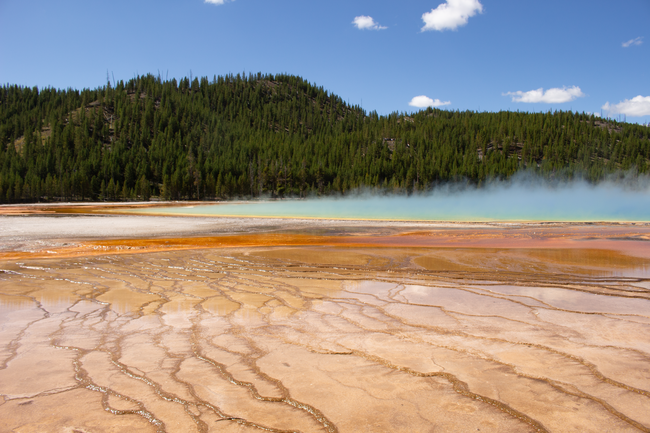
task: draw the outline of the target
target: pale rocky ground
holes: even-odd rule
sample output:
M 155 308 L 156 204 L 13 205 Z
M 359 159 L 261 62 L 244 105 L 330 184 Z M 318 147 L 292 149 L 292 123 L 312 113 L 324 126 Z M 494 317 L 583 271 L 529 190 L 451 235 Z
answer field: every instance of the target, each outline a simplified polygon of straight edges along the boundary
M 650 431 L 650 224 L 441 223 L 67 214 L 42 215 L 35 205 L 29 210 L 2 207 L 0 218 L 0 432 L 287 432 L 424 432 L 517 431 L 589 432 Z M 298 238 L 301 246 L 286 246 Z
M 0 432 L 289 432 L 472 432 L 623 432 L 650 431 L 650 263 L 617 252 L 594 249 L 435 248 L 266 246 L 253 248 L 220 248 L 150 253 L 0 261 Z M 36 241 L 47 241 L 47 222 L 28 216 L 15 225 L 0 216 L 0 239 L 36 249 Z M 63 217 L 53 239 L 97 236 L 103 217 Z M 133 235 L 134 226 L 160 234 L 185 232 L 172 220 L 132 218 L 110 227 Z M 209 232 L 230 226 L 242 231 L 238 222 L 191 220 Z
M 424 229 L 440 227 L 489 227 L 489 224 L 468 224 L 405 222 L 328 220 L 233 217 L 202 217 L 127 215 L 90 215 L 86 214 L 72 215 L 3 215 L 0 211 L 0 251 L 36 251 L 69 244 L 74 241 L 98 239 L 113 239 L 211 236 L 238 233 L 266 233 L 276 231 L 291 231 L 307 230 L 319 232 L 333 231 L 363 230 L 367 232 L 387 234 L 407 229 Z

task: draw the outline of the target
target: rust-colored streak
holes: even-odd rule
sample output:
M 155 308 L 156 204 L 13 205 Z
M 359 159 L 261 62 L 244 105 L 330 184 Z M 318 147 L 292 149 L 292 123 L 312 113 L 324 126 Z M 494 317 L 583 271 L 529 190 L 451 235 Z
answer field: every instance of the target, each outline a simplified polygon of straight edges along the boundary
M 323 235 L 255 233 L 251 234 L 182 238 L 124 239 L 74 242 L 67 246 L 27 252 L 15 251 L 0 252 L 0 260 L 13 260 L 30 258 L 63 257 L 71 257 L 102 254 L 125 254 L 162 251 L 221 248 L 279 246 L 336 246 L 361 247 L 471 248 L 494 249 L 558 249 L 562 250 L 593 249 L 617 251 L 637 257 L 650 258 L 650 243 L 636 233 L 617 234 L 613 236 L 605 232 L 598 237 L 579 235 L 567 236 L 566 231 L 550 231 L 538 234 L 532 229 L 515 232 L 489 229 L 485 230 L 450 230 L 411 232 L 385 236 L 344 235 L 334 236 Z

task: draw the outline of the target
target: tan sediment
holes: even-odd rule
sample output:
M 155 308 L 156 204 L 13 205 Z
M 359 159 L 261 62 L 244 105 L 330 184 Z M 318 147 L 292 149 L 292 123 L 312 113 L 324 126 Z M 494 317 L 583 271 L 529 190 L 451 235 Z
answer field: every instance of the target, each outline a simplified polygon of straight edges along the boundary
M 650 431 L 650 258 L 645 227 L 612 226 L 421 229 L 371 235 L 356 227 L 333 234 L 276 232 L 182 238 L 94 240 L 75 240 L 55 251 L 3 251 L 0 279 L 0 431 L 271 431 L 275 432 L 440 431 Z
M 388 223 L 379 226 L 379 233 L 367 235 L 363 226 L 343 227 L 345 231 L 334 235 L 324 234 L 311 234 L 309 229 L 300 230 L 304 233 L 287 232 L 291 227 L 290 223 L 278 232 L 257 232 L 242 234 L 222 234 L 214 236 L 133 238 L 66 241 L 54 246 L 40 245 L 37 239 L 28 239 L 30 247 L 17 250 L 0 251 L 0 260 L 17 260 L 30 258 L 69 257 L 103 254 L 122 254 L 213 248 L 280 246 L 321 246 L 447 248 L 515 249 L 518 254 L 527 254 L 533 259 L 550 263 L 588 262 L 592 268 L 600 269 L 604 263 L 609 267 L 618 267 L 616 260 L 624 264 L 629 262 L 630 257 L 618 257 L 617 254 L 637 257 L 639 262 L 650 258 L 648 243 L 650 236 L 650 227 L 618 226 L 556 226 L 545 228 L 523 226 L 476 229 L 462 228 L 443 228 L 413 231 L 387 231 Z
M 133 203 L 123 202 L 105 203 L 81 202 L 79 203 L 46 203 L 24 204 L 0 205 L 0 215 L 46 215 L 69 214 L 102 214 L 114 212 L 117 213 L 125 211 L 136 211 L 139 209 L 147 209 L 159 207 L 180 206 L 208 204 L 216 204 L 213 202 L 143 202 Z

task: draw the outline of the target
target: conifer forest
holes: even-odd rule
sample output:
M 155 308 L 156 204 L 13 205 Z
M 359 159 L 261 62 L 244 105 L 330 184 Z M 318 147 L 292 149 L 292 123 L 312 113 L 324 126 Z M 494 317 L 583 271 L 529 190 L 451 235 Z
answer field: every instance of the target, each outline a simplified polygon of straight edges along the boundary
M 180 199 L 199 200 L 264 197 L 299 197 L 345 193 L 362 187 L 405 193 L 424 191 L 441 182 L 462 181 L 480 185 L 491 179 L 506 179 L 522 169 L 545 177 L 582 177 L 594 184 L 617 172 L 649 173 L 650 127 L 564 111 L 542 113 L 451 111 L 430 108 L 409 114 L 396 112 L 385 116 L 346 103 L 342 98 L 298 76 L 257 74 L 164 80 L 154 75 L 138 76 L 126 82 L 109 82 L 102 88 L 84 90 L 22 87 L 8 84 L 0 87 L 0 203 L 59 201 Z

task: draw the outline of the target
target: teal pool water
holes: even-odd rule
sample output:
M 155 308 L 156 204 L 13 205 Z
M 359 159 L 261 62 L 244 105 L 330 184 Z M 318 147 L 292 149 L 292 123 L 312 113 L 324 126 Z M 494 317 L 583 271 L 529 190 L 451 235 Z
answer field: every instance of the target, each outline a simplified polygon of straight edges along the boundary
M 650 221 L 650 189 L 627 189 L 616 186 L 603 186 L 595 187 L 585 184 L 557 188 L 514 186 L 480 189 L 466 189 L 455 192 L 448 189 L 438 191 L 425 195 L 358 195 L 349 197 L 296 200 L 296 199 L 230 203 L 194 206 L 153 208 L 136 212 L 187 215 L 240 216 L 386 220 L 455 221 Z

